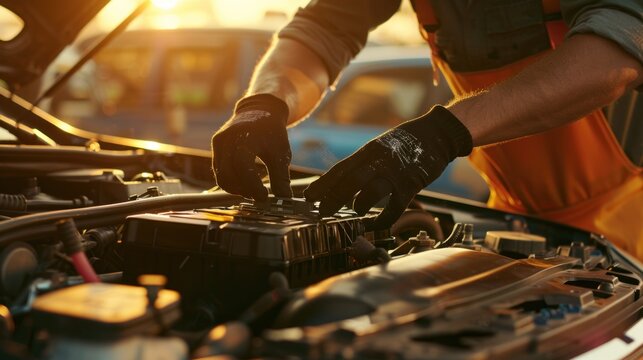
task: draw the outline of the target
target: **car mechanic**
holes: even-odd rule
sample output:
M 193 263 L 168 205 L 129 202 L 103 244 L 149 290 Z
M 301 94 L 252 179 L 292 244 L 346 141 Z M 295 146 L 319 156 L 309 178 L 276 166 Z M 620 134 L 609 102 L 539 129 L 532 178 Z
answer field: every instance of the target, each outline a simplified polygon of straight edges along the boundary
M 389 202 L 373 226 L 383 228 L 391 225 L 402 213 L 415 194 L 437 178 L 451 160 L 467 155 L 489 182 L 491 193 L 489 207 L 537 216 L 607 235 L 613 242 L 643 260 L 643 175 L 641 164 L 632 163 L 616 140 L 601 109 L 631 89 L 640 88 L 643 83 L 643 2 L 639 0 L 537 0 L 451 1 L 413 0 L 412 4 L 418 18 L 421 32 L 430 46 L 433 63 L 445 76 L 457 98 L 446 106 L 435 105 L 428 113 L 389 130 L 331 168 L 303 193 L 308 201 L 320 201 L 320 214 L 327 217 L 349 202 L 359 214 L 389 195 Z M 261 201 L 268 196 L 254 165 L 257 156 L 266 164 L 275 196 L 292 197 L 288 168 L 291 154 L 286 130 L 308 114 L 351 59 L 365 46 L 368 32 L 391 17 L 398 10 L 401 0 L 316 0 L 299 10 L 290 23 L 282 29 L 254 73 L 247 95 L 237 103 L 233 117 L 212 136 L 213 168 L 221 189 Z

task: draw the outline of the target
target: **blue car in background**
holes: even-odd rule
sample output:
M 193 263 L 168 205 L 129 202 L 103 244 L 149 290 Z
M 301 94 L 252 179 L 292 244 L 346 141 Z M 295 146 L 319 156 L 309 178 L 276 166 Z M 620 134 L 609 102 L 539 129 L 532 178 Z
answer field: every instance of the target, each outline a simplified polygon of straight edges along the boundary
M 342 159 L 350 155 L 368 141 L 394 126 L 423 114 L 435 104 L 445 104 L 453 97 L 443 77 L 434 87 L 432 65 L 426 48 L 417 48 L 378 46 L 369 46 L 346 68 L 335 87 L 326 93 L 318 107 L 310 114 L 307 120 L 288 130 L 293 156 L 293 164 L 322 170 L 326 170 Z M 488 197 L 488 187 L 482 178 L 472 167 L 467 159 L 458 158 L 448 166 L 445 172 L 427 188 L 430 190 L 480 201 L 485 201 Z

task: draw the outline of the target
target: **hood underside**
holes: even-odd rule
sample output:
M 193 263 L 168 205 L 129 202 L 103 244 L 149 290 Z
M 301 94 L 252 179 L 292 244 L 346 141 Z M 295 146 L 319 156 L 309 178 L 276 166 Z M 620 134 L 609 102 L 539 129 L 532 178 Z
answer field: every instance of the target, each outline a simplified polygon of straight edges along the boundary
M 103 7 L 110 0 L 0 0 L 0 6 L 4 7 L 20 17 L 24 23 L 24 27 L 18 35 L 9 41 L 0 41 L 0 78 L 12 86 L 17 87 L 25 85 L 40 76 L 55 57 L 68 45 L 75 39 L 79 32 Z

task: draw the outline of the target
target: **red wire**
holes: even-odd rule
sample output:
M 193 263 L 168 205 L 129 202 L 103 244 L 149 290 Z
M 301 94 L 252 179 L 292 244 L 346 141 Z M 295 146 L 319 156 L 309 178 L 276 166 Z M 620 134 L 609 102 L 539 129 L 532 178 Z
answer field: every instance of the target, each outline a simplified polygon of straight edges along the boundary
M 96 274 L 93 268 L 89 262 L 84 252 L 80 251 L 75 253 L 70 256 L 75 269 L 78 273 L 87 283 L 92 282 L 100 282 L 100 280 Z

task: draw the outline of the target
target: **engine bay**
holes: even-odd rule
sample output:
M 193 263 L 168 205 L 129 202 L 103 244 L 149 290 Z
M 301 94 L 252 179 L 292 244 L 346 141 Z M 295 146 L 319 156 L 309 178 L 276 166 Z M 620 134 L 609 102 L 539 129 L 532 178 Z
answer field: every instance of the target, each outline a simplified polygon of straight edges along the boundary
M 426 192 L 420 193 L 399 220 L 389 229 L 372 230 L 370 225 L 381 209 L 375 208 L 362 217 L 346 206 L 331 217 L 320 218 L 317 206 L 300 198 L 271 198 L 265 203 L 256 203 L 218 191 L 194 192 L 195 184 L 161 172 L 85 168 L 3 176 L 0 212 L 0 314 L 1 358 L 23 359 L 114 358 L 249 358 L 462 359 L 507 358 L 570 358 L 621 335 L 640 320 L 641 268 L 599 235 L 531 217 L 493 210 L 477 204 Z M 312 180 L 304 177 L 293 181 L 296 195 Z

